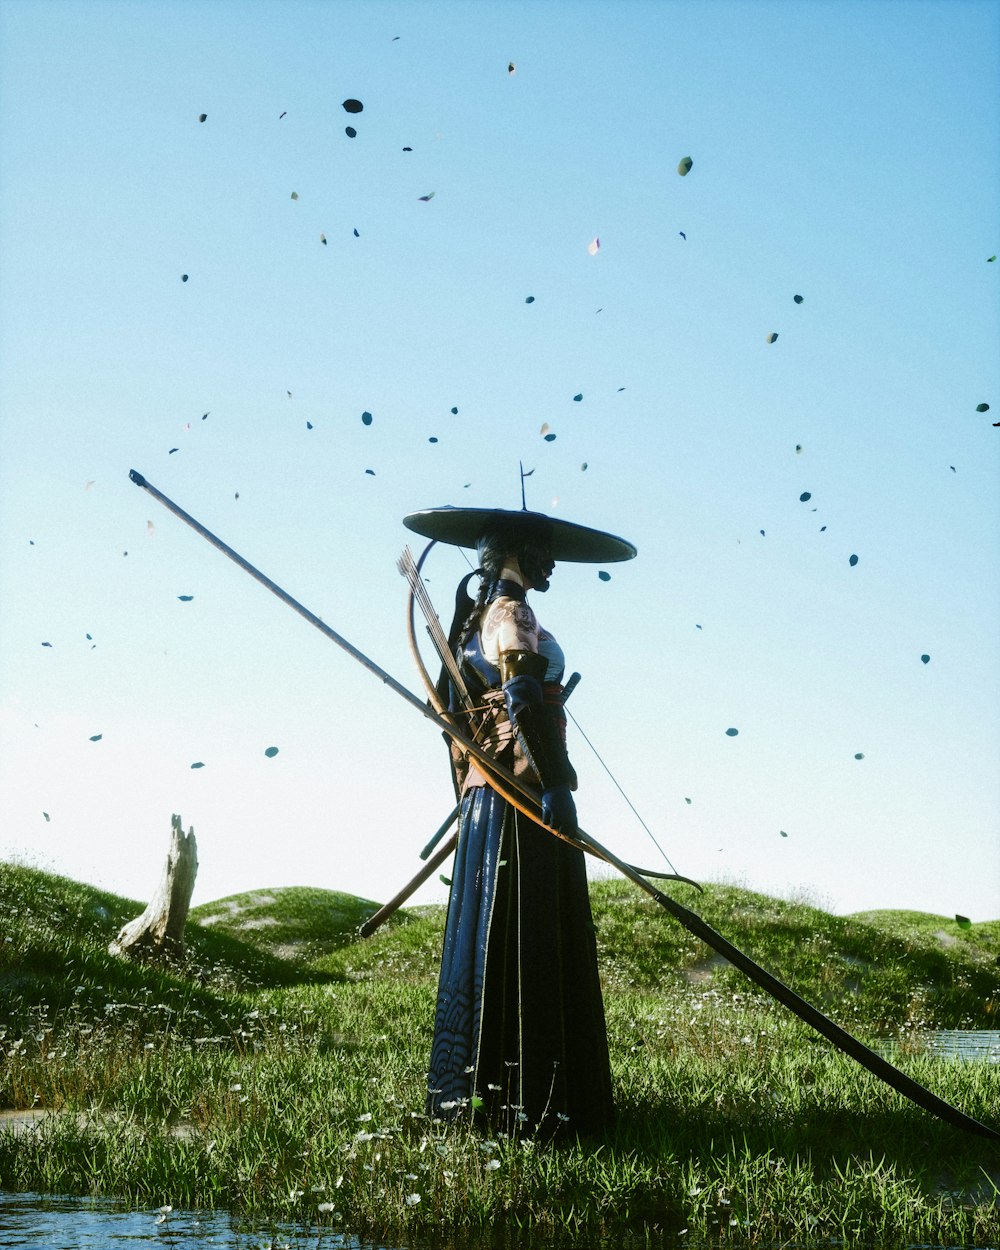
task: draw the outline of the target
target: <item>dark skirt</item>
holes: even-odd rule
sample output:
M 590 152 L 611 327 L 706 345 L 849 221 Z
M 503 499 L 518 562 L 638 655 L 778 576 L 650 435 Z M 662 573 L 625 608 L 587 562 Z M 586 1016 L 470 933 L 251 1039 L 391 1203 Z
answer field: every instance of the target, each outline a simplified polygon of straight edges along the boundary
M 541 829 L 486 786 L 465 793 L 445 933 L 429 1074 L 428 1111 L 442 1118 L 473 1116 L 499 1131 L 598 1133 L 608 1129 L 613 1117 L 609 1057 L 584 854 Z

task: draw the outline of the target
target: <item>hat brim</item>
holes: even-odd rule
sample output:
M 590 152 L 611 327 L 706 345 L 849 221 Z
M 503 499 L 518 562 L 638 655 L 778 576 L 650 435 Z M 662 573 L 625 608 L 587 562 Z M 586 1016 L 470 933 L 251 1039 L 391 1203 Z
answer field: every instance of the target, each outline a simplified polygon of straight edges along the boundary
M 602 563 L 618 562 L 634 558 L 638 551 L 633 544 L 618 536 L 536 512 L 497 509 L 445 506 L 415 512 L 404 517 L 403 524 L 413 532 L 437 541 L 474 550 L 486 529 L 493 523 L 516 527 L 536 528 L 542 526 L 548 529 L 553 560 L 565 562 Z

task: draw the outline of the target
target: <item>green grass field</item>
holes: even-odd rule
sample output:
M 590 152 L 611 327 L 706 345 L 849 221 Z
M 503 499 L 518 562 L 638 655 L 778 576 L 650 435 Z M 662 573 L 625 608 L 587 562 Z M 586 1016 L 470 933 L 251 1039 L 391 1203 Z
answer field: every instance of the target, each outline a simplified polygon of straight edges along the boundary
M 375 903 L 319 888 L 260 890 L 193 909 L 184 960 L 164 969 L 108 956 L 108 942 L 143 905 L 26 867 L 0 863 L 0 1109 L 50 1111 L 31 1132 L 0 1126 L 0 1185 L 8 1189 L 115 1196 L 151 1205 L 221 1206 L 266 1216 L 309 1220 L 387 1243 L 431 1237 L 436 1245 L 486 1246 L 498 1224 L 526 1229 L 535 1245 L 582 1246 L 684 1235 L 693 1243 L 745 1245 L 837 1239 L 848 1246 L 987 1245 L 1000 1239 L 1000 1149 L 931 1118 L 865 1072 L 773 1002 L 625 880 L 592 885 L 618 1109 L 617 1129 L 603 1142 L 546 1146 L 531 1139 L 488 1139 L 462 1125 L 437 1123 L 424 1116 L 424 1087 L 443 914 L 441 907 L 402 912 L 367 942 L 355 934 Z M 981 1121 L 1000 1126 L 1000 1067 L 930 1058 L 922 1049 L 928 1028 L 1000 1029 L 1000 921 L 963 927 L 952 918 L 889 911 L 848 917 L 718 884 L 701 896 L 680 885 L 675 895 L 747 953 L 870 1045 L 891 1047 L 906 1072 Z

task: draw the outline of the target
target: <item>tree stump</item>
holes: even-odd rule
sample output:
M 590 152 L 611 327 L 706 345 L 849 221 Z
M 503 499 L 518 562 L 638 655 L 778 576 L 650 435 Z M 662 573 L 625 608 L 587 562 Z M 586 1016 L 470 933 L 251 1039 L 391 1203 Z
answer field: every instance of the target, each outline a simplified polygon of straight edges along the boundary
M 122 927 L 114 941 L 109 945 L 109 954 L 157 960 L 184 955 L 183 935 L 198 867 L 196 842 L 193 828 L 184 834 L 180 815 L 174 814 L 171 819 L 171 844 L 159 886 L 143 913 Z

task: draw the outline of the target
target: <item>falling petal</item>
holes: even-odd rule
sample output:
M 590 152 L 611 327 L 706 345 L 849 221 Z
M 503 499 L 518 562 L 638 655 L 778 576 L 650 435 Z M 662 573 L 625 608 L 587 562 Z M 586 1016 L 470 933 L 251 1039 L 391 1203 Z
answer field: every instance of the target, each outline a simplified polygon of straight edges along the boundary
M 422 202 L 428 202 L 434 197 L 436 193 L 432 191 L 432 192 L 417 198 Z
M 155 532 L 155 525 L 151 520 L 147 520 L 147 531 L 148 535 L 152 536 Z
M 600 570 L 598 573 L 599 579 L 604 582 L 607 582 L 611 580 L 611 574 L 603 570 Z
M 204 113 L 200 114 L 198 119 L 200 123 L 204 123 L 207 118 L 207 114 Z
M 587 251 L 592 256 L 597 254 L 601 246 L 599 237 L 595 237 L 588 245 Z
M 850 567 L 853 567 L 857 565 L 859 558 L 856 554 L 852 554 L 849 560 Z
M 963 929 L 970 929 L 972 925 L 971 919 L 963 915 L 957 914 L 955 916 L 955 920 L 958 926 Z
M 976 410 L 979 413 L 984 413 L 990 410 L 990 404 L 983 402 L 977 405 Z
M 350 113 L 355 114 L 362 112 L 364 107 L 361 101 L 351 98 L 342 101 L 344 110 Z
M 264 753 L 266 757 L 271 758 L 275 757 L 279 752 L 279 748 L 272 746 L 265 749 Z
M 540 428 L 539 433 L 544 436 L 551 428 L 548 423 L 544 423 Z
M 102 740 L 104 734 L 97 734 L 90 737 L 89 740 L 92 742 L 97 742 Z
M 200 769 L 204 767 L 204 763 L 199 761 L 200 762 L 195 762 L 190 765 L 190 768 L 193 770 Z
M 362 421 L 364 425 L 369 426 L 372 424 L 373 418 L 371 412 L 366 411 L 362 413 Z
M 678 163 L 677 172 L 680 176 L 686 176 L 690 171 L 693 165 L 692 157 L 686 156 Z
M 800 502 L 805 502 L 811 499 L 811 493 L 807 491 L 800 494 L 799 498 Z
M 351 126 L 347 126 L 345 129 L 345 133 L 347 137 L 354 138 L 357 136 L 357 130 Z
M 777 332 L 772 332 L 767 335 L 766 340 L 768 344 L 774 343 L 778 338 L 779 336 Z
M 930 655 L 925 653 L 920 656 L 922 663 L 926 665 L 930 662 Z
M 297 192 L 293 191 L 290 198 L 296 201 L 300 198 Z
M 179 595 L 178 597 L 179 601 L 184 602 L 189 602 L 193 600 L 193 595 Z
M 739 731 L 735 728 L 730 727 L 725 731 L 727 736 L 733 737 L 738 736 Z
M 793 299 L 796 304 L 801 304 L 803 301 L 803 297 L 799 294 L 793 295 Z
M 531 304 L 536 301 L 534 295 L 530 295 L 524 299 L 526 304 Z

